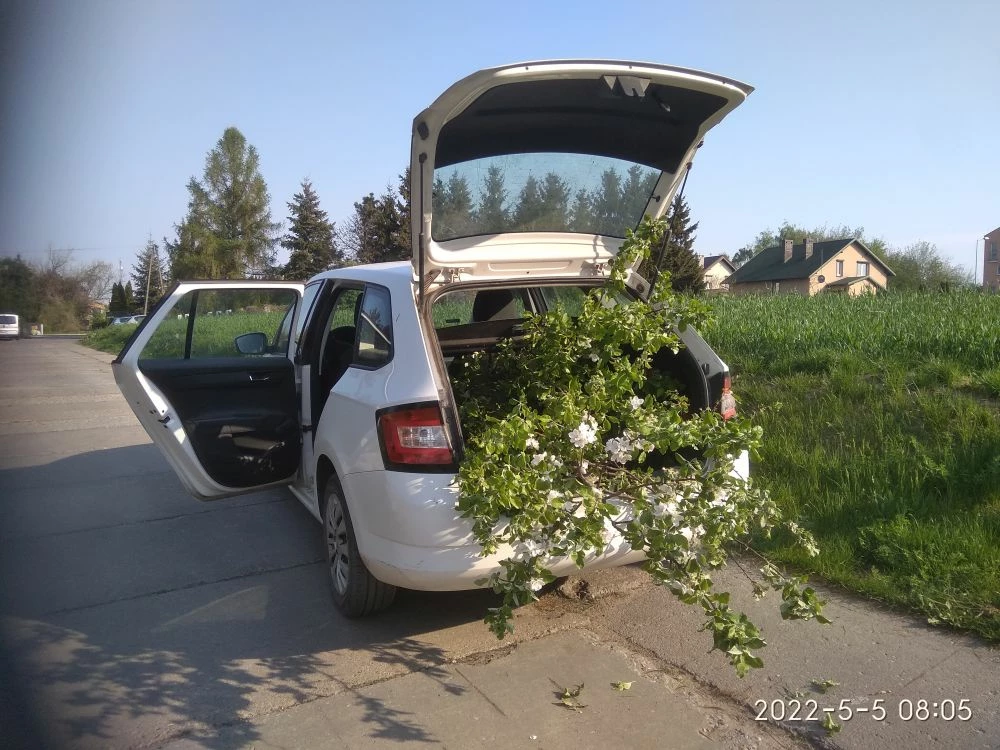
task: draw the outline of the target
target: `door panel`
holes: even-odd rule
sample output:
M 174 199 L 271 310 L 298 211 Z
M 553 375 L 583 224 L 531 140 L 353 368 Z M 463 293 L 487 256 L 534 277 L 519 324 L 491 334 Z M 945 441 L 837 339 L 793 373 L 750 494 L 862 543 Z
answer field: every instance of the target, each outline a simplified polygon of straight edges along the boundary
M 243 488 L 272 483 L 292 477 L 298 469 L 300 436 L 293 364 L 288 358 L 214 359 L 196 360 L 140 360 L 139 369 L 161 392 L 177 413 L 197 457 L 210 477 L 226 487 Z
M 180 282 L 157 307 L 112 365 L 117 383 L 137 417 L 190 493 L 201 499 L 214 499 L 295 480 L 302 453 L 295 366 L 288 354 L 292 323 L 304 286 L 296 283 L 242 281 L 238 282 Z M 240 347 L 236 340 L 250 333 L 259 344 Z

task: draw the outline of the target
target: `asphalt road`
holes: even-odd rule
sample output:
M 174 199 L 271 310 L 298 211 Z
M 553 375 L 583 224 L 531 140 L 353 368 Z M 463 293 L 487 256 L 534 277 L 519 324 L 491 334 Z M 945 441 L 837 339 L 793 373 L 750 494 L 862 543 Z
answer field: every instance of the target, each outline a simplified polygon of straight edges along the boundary
M 0 344 L 0 747 L 167 748 L 386 746 L 414 741 L 428 747 L 675 747 L 786 748 L 812 744 L 850 748 L 1000 748 L 1000 655 L 994 647 L 826 590 L 833 626 L 781 622 L 772 599 L 761 603 L 736 595 L 740 576 L 733 569 L 719 575 L 769 638 L 765 668 L 739 681 L 699 628 L 701 618 L 632 568 L 598 572 L 566 587 L 586 584 L 587 600 L 552 593 L 518 612 L 515 638 L 498 644 L 480 621 L 493 599 L 488 592 L 437 594 L 401 592 L 392 609 L 376 617 L 350 622 L 334 611 L 327 589 L 319 524 L 282 489 L 206 504 L 189 498 L 138 424 L 114 385 L 107 357 L 70 340 L 34 339 Z M 883 721 L 860 709 L 830 737 L 814 722 L 754 722 L 761 701 L 774 713 L 796 696 L 823 706 L 869 709 L 881 700 L 889 713 Z M 971 720 L 900 718 L 900 705 L 964 700 L 972 707 Z M 553 706 L 550 683 L 587 681 L 587 711 L 575 712 Z M 635 680 L 627 697 L 608 689 L 610 680 Z M 826 695 L 813 688 L 814 679 L 839 683 Z

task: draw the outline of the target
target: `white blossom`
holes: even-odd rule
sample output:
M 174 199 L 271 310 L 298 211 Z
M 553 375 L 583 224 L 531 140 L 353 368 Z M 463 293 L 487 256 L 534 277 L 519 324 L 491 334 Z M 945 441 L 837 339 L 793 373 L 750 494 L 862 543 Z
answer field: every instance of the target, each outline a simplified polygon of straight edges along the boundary
M 547 452 L 542 452 L 540 453 L 534 454 L 531 460 L 531 464 L 533 467 L 537 466 L 548 457 Z
M 632 409 L 635 410 L 639 408 L 644 402 L 644 399 L 637 396 L 633 395 L 629 402 Z
M 537 592 L 541 590 L 545 584 L 544 580 L 539 578 L 532 578 L 529 582 L 529 587 L 533 592 Z
M 537 450 L 539 448 L 539 444 L 537 440 L 533 437 L 529 437 L 525 443 L 525 449 L 533 449 Z
M 587 474 L 590 465 L 588 461 L 585 459 L 580 462 L 580 468 L 581 474 Z
M 571 431 L 568 435 L 571 443 L 578 448 L 582 448 L 589 444 L 594 443 L 597 439 L 597 424 L 589 414 L 584 413 L 583 419 L 578 427 Z
M 669 515 L 674 526 L 677 526 L 681 520 L 678 504 L 673 501 L 662 502 L 662 501 L 652 505 L 651 509 L 655 518 L 662 518 Z
M 606 441 L 605 446 L 605 450 L 611 460 L 617 463 L 624 464 L 630 459 L 633 446 L 632 441 L 625 435 L 619 438 L 612 438 Z
M 600 357 L 599 356 L 596 352 L 592 352 L 590 355 L 591 362 L 592 361 L 596 363 L 600 361 Z
M 705 529 L 701 526 L 694 528 L 692 528 L 685 526 L 677 530 L 687 540 L 689 549 L 697 545 Z
M 512 547 L 512 559 L 518 562 L 527 562 L 534 558 L 541 556 L 548 550 L 548 543 L 542 544 L 535 540 L 529 539 L 529 540 L 518 543 Z

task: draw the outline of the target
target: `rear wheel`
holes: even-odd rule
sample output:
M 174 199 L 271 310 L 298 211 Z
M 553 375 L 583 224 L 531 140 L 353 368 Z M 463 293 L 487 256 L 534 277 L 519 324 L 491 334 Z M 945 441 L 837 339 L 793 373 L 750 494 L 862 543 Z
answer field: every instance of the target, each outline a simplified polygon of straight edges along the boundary
M 332 594 L 337 607 L 348 617 L 360 617 L 383 610 L 391 604 L 395 595 L 396 587 L 379 581 L 369 572 L 360 556 L 349 512 L 341 490 L 335 478 L 331 478 L 327 483 L 324 496 L 324 533 L 329 576 Z

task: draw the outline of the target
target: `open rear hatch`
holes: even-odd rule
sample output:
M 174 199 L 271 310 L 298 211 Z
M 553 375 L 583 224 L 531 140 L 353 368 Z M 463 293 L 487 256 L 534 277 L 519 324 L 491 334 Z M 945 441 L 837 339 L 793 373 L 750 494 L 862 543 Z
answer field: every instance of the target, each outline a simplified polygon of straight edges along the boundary
M 662 216 L 705 133 L 745 99 L 753 88 L 724 77 L 681 68 L 643 63 L 596 61 L 547 61 L 483 70 L 455 83 L 414 120 L 411 153 L 411 197 L 414 276 L 420 296 L 432 286 L 454 282 L 493 282 L 531 277 L 570 278 L 595 275 L 619 248 L 627 230 L 635 227 L 644 215 Z

